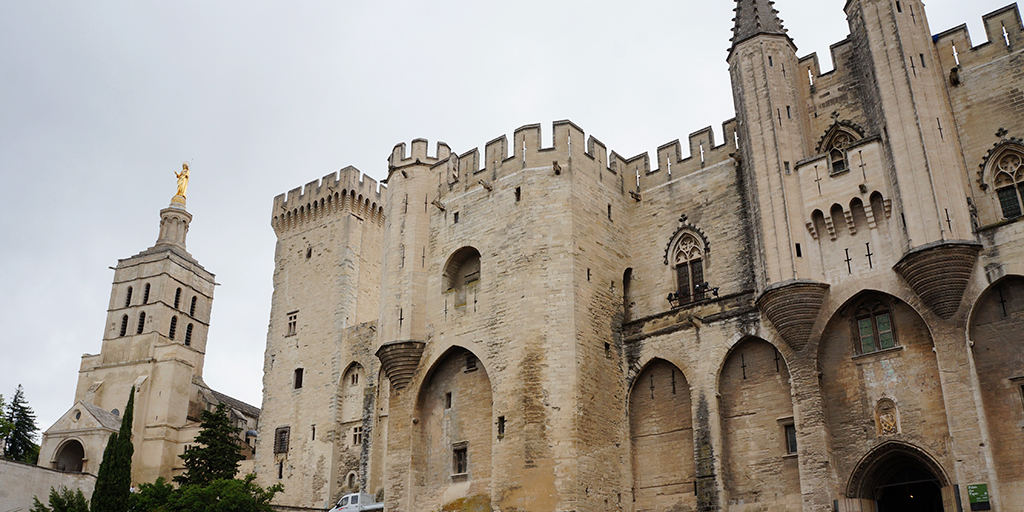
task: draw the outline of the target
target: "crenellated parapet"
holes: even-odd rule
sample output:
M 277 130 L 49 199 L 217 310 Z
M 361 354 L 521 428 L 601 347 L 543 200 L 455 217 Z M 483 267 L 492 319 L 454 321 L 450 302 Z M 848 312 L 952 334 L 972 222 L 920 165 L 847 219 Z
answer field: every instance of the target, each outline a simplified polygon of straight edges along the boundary
M 363 174 L 354 167 L 351 166 L 308 183 L 303 187 L 293 189 L 286 194 L 280 194 L 274 198 L 272 226 L 277 234 L 301 227 L 312 221 L 340 212 L 349 212 L 364 220 L 382 226 L 384 221 L 383 208 L 383 188 L 372 178 Z
M 688 135 L 688 156 L 683 157 L 680 140 L 676 140 L 660 146 L 657 150 L 657 169 L 641 168 L 636 156 L 628 161 L 627 167 L 638 171 L 640 191 L 647 190 L 679 177 L 690 174 L 732 159 L 737 150 L 736 135 L 738 123 L 734 117 L 722 124 L 725 141 L 716 146 L 713 129 L 709 126 Z M 643 162 L 648 166 L 645 153 Z
M 635 191 L 638 183 L 641 190 L 655 187 L 672 179 L 687 175 L 732 159 L 736 149 L 738 122 L 732 119 L 723 123 L 724 142 L 717 145 L 711 126 L 695 132 L 688 136 L 688 154 L 684 154 L 679 140 L 660 146 L 657 151 L 658 168 L 653 170 L 648 152 L 628 158 L 608 149 L 604 143 L 592 136 L 587 136 L 582 128 L 567 120 L 557 121 L 552 124 L 551 146 L 543 145 L 541 124 L 525 125 L 515 130 L 511 137 L 503 135 L 490 140 L 481 148 L 475 148 L 460 154 L 453 153 L 445 143 L 439 141 L 434 157 L 428 154 L 428 142 L 422 138 L 414 140 L 408 153 L 404 143 L 396 145 L 389 160 L 389 180 L 396 179 L 395 172 L 402 171 L 407 176 L 406 168 L 412 165 L 429 165 L 432 171 L 439 175 L 439 184 L 446 184 L 450 190 L 465 189 L 495 182 L 514 173 L 529 169 L 558 174 L 562 172 L 594 173 L 593 179 L 612 184 L 623 194 Z
M 1024 31 L 1018 6 L 1014 3 L 983 16 L 983 21 L 988 41 L 976 46 L 973 45 L 966 23 L 932 36 L 944 72 L 950 72 L 951 85 L 958 85 L 958 74 L 956 70 L 960 68 L 968 68 L 988 63 L 1020 48 L 1024 43 Z

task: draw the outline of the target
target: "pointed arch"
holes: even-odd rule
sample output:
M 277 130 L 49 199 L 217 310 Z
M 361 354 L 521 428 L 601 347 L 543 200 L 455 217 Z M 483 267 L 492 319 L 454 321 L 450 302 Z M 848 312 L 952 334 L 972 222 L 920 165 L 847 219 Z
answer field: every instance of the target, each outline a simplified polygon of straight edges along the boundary
M 847 156 L 847 150 L 853 144 L 864 137 L 864 130 L 853 122 L 836 120 L 827 130 L 820 140 L 816 148 L 817 154 L 824 154 L 828 156 L 829 170 L 831 176 L 847 172 L 850 168 Z
M 424 510 L 438 509 L 444 503 L 467 496 L 471 488 L 475 494 L 490 495 L 492 443 L 495 438 L 494 427 L 492 387 L 485 365 L 474 353 L 462 347 L 453 346 L 441 355 L 426 374 L 416 398 L 414 417 L 418 420 L 413 426 L 412 480 L 418 500 L 417 508 Z
M 799 469 L 796 457 L 799 424 L 795 422 L 789 371 L 785 358 L 775 346 L 760 338 L 746 337 L 732 347 L 721 368 L 718 381 L 720 415 L 723 435 L 722 444 L 723 482 L 731 500 L 738 499 L 752 501 L 763 495 L 794 496 L 799 500 L 800 488 Z M 773 474 L 771 479 L 760 478 L 764 474 Z
M 1018 139 L 1010 139 L 1001 142 L 987 154 L 981 166 L 982 170 L 979 177 L 979 181 L 983 190 L 987 190 L 989 182 L 993 188 L 1000 206 L 1002 218 L 1011 219 L 1021 217 L 1024 212 L 1021 199 L 1024 194 L 1024 144 Z
M 933 478 L 937 489 L 948 486 L 950 481 L 948 475 L 938 460 L 922 448 L 907 442 L 896 440 L 889 440 L 875 446 L 858 461 L 848 481 L 846 492 L 847 497 L 873 500 L 877 497 L 875 492 L 878 487 L 885 484 L 894 474 L 909 467 L 925 471 Z
M 682 371 L 671 362 L 655 357 L 647 363 L 633 381 L 630 389 L 628 408 L 632 475 L 635 510 L 686 509 L 695 508 L 696 502 L 692 492 L 695 472 L 691 389 Z

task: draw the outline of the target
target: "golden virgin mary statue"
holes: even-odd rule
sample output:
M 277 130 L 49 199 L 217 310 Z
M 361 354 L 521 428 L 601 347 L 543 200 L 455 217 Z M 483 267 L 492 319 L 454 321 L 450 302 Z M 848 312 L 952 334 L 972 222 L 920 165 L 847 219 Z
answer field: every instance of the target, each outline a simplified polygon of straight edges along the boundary
M 177 189 L 176 196 L 186 197 L 186 191 L 188 186 L 189 176 L 189 167 L 187 162 L 183 162 L 182 167 L 182 173 L 175 172 L 177 179 Z

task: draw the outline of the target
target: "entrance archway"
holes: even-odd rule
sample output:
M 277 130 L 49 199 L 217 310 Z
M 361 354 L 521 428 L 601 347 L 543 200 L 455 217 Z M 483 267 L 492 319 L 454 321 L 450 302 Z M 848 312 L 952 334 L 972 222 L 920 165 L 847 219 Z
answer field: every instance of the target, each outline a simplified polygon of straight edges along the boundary
M 912 445 L 900 442 L 892 441 L 878 446 L 862 459 L 851 477 L 847 495 L 853 498 L 875 502 L 877 512 L 944 512 L 942 489 L 949 485 L 946 475 L 937 462 L 927 454 Z
M 82 472 L 85 454 L 83 445 L 77 440 L 72 439 L 65 442 L 58 450 L 58 454 L 55 458 L 56 462 L 55 469 L 65 472 Z

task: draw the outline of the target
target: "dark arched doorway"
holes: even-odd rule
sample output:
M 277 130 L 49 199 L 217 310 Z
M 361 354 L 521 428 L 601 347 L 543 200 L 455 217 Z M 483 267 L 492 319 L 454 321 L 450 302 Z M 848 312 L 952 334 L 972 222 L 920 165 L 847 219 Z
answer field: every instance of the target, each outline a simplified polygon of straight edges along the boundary
M 84 448 L 79 441 L 72 439 L 64 443 L 59 449 L 57 457 L 55 457 L 56 463 L 55 469 L 66 472 L 82 472 L 84 459 Z
M 944 473 L 935 460 L 915 447 L 901 442 L 889 442 L 875 448 L 872 452 L 863 458 L 851 478 L 848 495 L 854 498 L 859 498 L 876 502 L 877 512 L 944 512 L 942 488 L 949 485 Z

